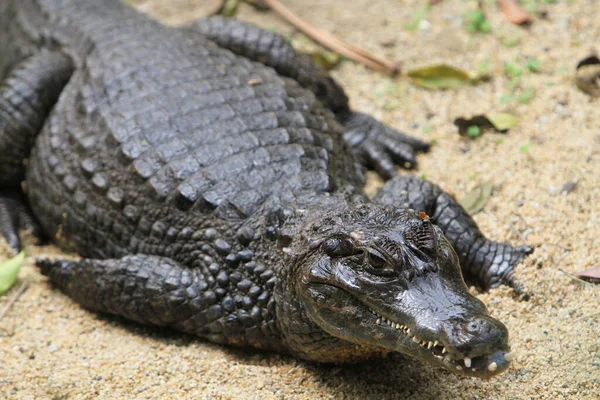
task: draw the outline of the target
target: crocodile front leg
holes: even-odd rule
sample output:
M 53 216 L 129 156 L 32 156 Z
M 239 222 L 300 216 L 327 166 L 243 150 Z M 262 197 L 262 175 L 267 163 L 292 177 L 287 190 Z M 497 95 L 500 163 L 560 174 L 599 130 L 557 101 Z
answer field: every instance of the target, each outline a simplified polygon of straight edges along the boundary
M 186 27 L 236 54 L 264 64 L 273 68 L 281 75 L 294 79 L 303 87 L 313 92 L 322 103 L 336 114 L 336 118 L 344 127 L 344 139 L 354 149 L 359 162 L 364 166 L 375 169 L 383 178 L 390 178 L 396 174 L 396 165 L 411 168 L 416 164 L 415 153 L 429 150 L 429 144 L 398 131 L 363 113 L 351 111 L 348 105 L 348 99 L 343 90 L 327 72 L 315 64 L 309 56 L 297 53 L 282 36 L 242 21 L 217 16 L 195 21 Z
M 482 288 L 487 289 L 504 284 L 514 288 L 517 293 L 523 292 L 523 287 L 514 279 L 514 269 L 525 257 L 534 251 L 530 246 L 522 246 L 514 247 L 509 244 L 488 240 L 482 233 L 473 219 L 454 198 L 433 183 L 411 176 L 398 176 L 386 183 L 372 201 L 381 204 L 401 206 L 405 205 L 413 209 L 426 212 L 434 222 L 441 228 L 458 255 L 463 273 L 468 278 L 473 278 Z
M 29 230 L 36 234 L 40 234 L 40 229 L 23 200 L 21 185 L 25 172 L 24 160 L 28 157 L 36 136 L 41 130 L 46 118 L 73 72 L 73 66 L 69 58 L 59 53 L 47 51 L 41 52 L 25 60 L 8 75 L 0 87 L 0 232 L 14 250 L 19 250 L 21 246 L 18 231 L 21 228 Z
M 284 351 L 274 319 L 274 304 L 269 296 L 254 298 L 252 294 L 245 294 L 246 280 L 234 285 L 219 273 L 216 278 L 209 272 L 198 268 L 188 268 L 167 257 L 144 255 L 132 255 L 117 259 L 83 259 L 79 261 L 41 259 L 36 263 L 43 274 L 48 276 L 53 284 L 70 297 L 85 307 L 94 311 L 116 315 L 144 324 L 168 327 L 200 336 L 219 344 L 243 345 L 272 350 Z

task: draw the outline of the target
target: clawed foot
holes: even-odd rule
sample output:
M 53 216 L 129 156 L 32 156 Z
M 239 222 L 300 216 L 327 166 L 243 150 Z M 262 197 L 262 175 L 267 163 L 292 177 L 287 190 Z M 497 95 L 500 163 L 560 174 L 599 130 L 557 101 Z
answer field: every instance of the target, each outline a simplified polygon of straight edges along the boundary
M 524 261 L 526 257 L 534 252 L 534 248 L 526 245 L 516 247 L 512 247 L 506 244 L 506 249 L 499 262 L 494 262 L 488 269 L 486 275 L 486 282 L 487 288 L 494 288 L 502 285 L 506 285 L 514 289 L 516 294 L 525 294 L 525 288 L 518 282 L 514 276 L 515 267 Z M 507 250 L 509 253 L 507 258 L 506 256 Z
M 354 148 L 359 159 L 363 164 L 376 170 L 383 178 L 388 179 L 396 175 L 396 164 L 407 168 L 413 168 L 416 164 L 415 154 L 421 151 L 425 152 L 429 150 L 430 144 L 402 133 L 365 114 L 354 112 L 343 120 L 345 140 Z
M 0 191 L 0 234 L 7 242 L 11 249 L 18 253 L 21 249 L 21 243 L 19 234 L 19 230 L 23 229 L 28 231 L 36 237 L 40 237 L 42 232 L 40 226 L 31 213 L 27 206 L 23 197 L 20 193 L 12 192 L 6 192 Z

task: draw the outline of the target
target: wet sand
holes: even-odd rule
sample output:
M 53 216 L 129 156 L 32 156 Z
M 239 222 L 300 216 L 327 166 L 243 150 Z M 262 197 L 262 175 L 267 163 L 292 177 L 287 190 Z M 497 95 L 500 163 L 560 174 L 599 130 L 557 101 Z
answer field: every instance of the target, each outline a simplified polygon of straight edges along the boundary
M 433 8 L 415 32 L 402 28 L 425 3 L 421 1 L 352 0 L 345 2 L 298 1 L 284 0 L 285 4 L 314 25 L 324 28 L 351 42 L 400 61 L 404 69 L 443 62 L 475 72 L 480 62 L 488 62 L 493 80 L 452 91 L 434 92 L 416 88 L 403 77 L 392 79 L 350 62 L 343 63 L 333 74 L 347 89 L 352 105 L 414 135 L 436 143 L 429 154 L 420 156 L 416 175 L 424 175 L 460 198 L 480 182 L 493 181 L 496 190 L 483 211 L 474 217 L 490 238 L 535 246 L 535 251 L 518 270 L 518 278 L 533 295 L 529 301 L 522 301 L 505 288 L 478 295 L 510 329 L 512 347 L 520 354 L 507 372 L 490 380 L 466 378 L 397 355 L 378 362 L 343 367 L 313 365 L 278 355 L 225 348 L 173 332 L 149 328 L 88 312 L 54 289 L 33 267 L 33 256 L 58 254 L 54 247 L 36 247 L 28 240 L 29 256 L 16 287 L 26 280 L 30 286 L 0 323 L 0 399 L 168 398 L 277 399 L 289 398 L 460 399 L 516 398 L 539 399 L 596 399 L 600 397 L 600 316 L 588 316 L 598 311 L 600 286 L 581 284 L 567 275 L 600 264 L 600 99 L 593 100 L 573 85 L 575 64 L 600 45 L 600 2 L 580 0 L 539 6 L 548 12 L 544 19 L 536 18 L 530 29 L 511 27 L 494 5 L 486 6 L 493 33 L 473 36 L 465 31 L 461 17 L 475 2 L 446 0 Z M 505 135 L 488 132 L 474 141 L 460 137 L 452 123 L 456 117 L 506 110 L 520 118 L 520 124 Z M 136 0 L 137 6 L 173 25 L 204 15 L 213 4 L 197 0 Z M 536 91 L 527 105 L 506 97 L 513 92 L 503 71 L 504 62 L 523 66 L 528 57 L 540 60 L 539 73 L 523 72 L 516 97 L 530 87 Z M 294 30 L 272 13 L 260 13 L 244 5 L 237 17 L 288 35 Z M 382 183 L 370 173 L 369 191 L 373 193 Z M 572 193 L 562 192 L 564 183 L 578 181 Z M 519 37 L 519 43 L 511 47 L 502 43 L 502 36 L 507 44 Z M 2 309 L 13 291 L 0 299 Z M 0 261 L 8 257 L 5 249 L 0 254 Z

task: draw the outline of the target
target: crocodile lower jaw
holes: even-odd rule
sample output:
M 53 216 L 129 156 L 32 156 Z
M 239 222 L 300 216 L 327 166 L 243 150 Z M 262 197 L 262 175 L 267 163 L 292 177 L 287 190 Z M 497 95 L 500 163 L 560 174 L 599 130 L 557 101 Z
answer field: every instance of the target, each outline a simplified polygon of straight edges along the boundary
M 445 364 L 455 364 L 455 369 L 461 371 L 464 369 L 469 369 L 473 372 L 478 371 L 474 368 L 472 368 L 472 358 L 468 357 L 463 357 L 462 364 L 460 359 L 455 359 L 448 353 L 446 348 L 437 340 L 429 341 L 422 339 L 415 334 L 408 326 L 394 322 L 386 318 L 379 313 L 369 308 L 372 314 L 377 318 L 375 322 L 378 325 L 386 325 L 401 332 L 421 347 L 430 351 L 431 355 Z M 503 354 L 504 361 L 511 362 L 516 356 L 516 351 L 512 351 Z M 487 366 L 487 370 L 492 373 L 496 371 L 498 367 L 497 362 L 490 362 Z

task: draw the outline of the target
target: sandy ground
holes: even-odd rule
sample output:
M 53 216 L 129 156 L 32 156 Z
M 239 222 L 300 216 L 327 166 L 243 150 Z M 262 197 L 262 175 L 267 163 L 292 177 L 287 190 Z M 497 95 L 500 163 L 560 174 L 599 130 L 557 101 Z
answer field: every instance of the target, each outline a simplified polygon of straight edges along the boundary
M 600 264 L 600 99 L 594 100 L 577 90 L 572 80 L 576 63 L 600 43 L 600 3 L 592 0 L 538 2 L 547 13 L 526 30 L 508 25 L 491 1 L 485 1 L 493 32 L 486 35 L 469 35 L 463 27 L 462 16 L 476 2 L 446 0 L 432 9 L 416 31 L 402 28 L 425 1 L 353 0 L 349 1 L 287 0 L 286 4 L 305 19 L 352 42 L 402 62 L 404 69 L 443 61 L 473 71 L 482 62 L 489 63 L 492 81 L 454 91 L 430 92 L 414 87 L 404 78 L 391 79 L 347 61 L 334 74 L 346 87 L 354 107 L 371 113 L 389 123 L 436 144 L 431 153 L 420 157 L 417 171 L 460 197 L 480 182 L 492 180 L 496 192 L 475 220 L 490 237 L 519 244 L 526 242 L 536 247 L 535 253 L 520 267 L 518 277 L 533 294 L 530 301 L 521 301 L 505 288 L 480 295 L 495 315 L 507 324 L 518 358 L 506 373 L 488 381 L 462 377 L 397 356 L 371 364 L 337 367 L 312 365 L 276 355 L 228 349 L 171 332 L 160 331 L 89 313 L 52 288 L 28 260 L 17 285 L 26 280 L 30 287 L 0 323 L 0 398 L 84 399 L 89 398 L 309 398 L 482 399 L 493 398 L 596 399 L 600 397 L 600 316 L 588 316 L 598 310 L 600 287 L 578 283 L 567 274 Z M 455 117 L 506 110 L 518 116 L 522 123 L 506 135 L 488 133 L 474 141 L 459 137 L 452 122 Z M 174 24 L 201 16 L 214 5 L 197 0 L 137 0 L 139 8 Z M 238 17 L 287 34 L 294 31 L 273 14 L 262 14 L 244 6 Z M 504 62 L 523 66 L 526 59 L 536 57 L 540 63 L 539 73 L 524 72 L 518 87 L 513 90 L 503 72 Z M 528 104 L 504 97 L 514 92 L 518 95 L 531 86 L 536 92 Z M 54 248 L 28 245 L 29 255 L 57 253 Z M 575 191 L 568 194 L 560 191 L 567 181 L 578 181 Z M 501 43 L 518 39 L 520 43 L 511 47 Z M 371 191 L 382 182 L 371 179 Z M 13 292 L 0 299 L 2 308 Z

